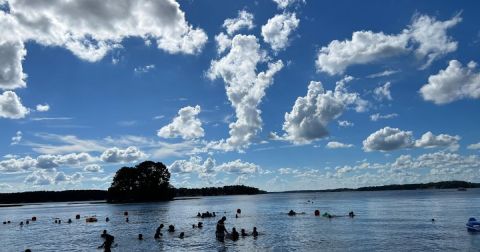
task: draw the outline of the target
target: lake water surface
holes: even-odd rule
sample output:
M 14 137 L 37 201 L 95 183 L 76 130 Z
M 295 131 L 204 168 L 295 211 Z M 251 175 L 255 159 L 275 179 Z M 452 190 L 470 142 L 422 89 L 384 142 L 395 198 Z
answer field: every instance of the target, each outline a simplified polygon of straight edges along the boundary
M 480 251 L 480 235 L 468 233 L 465 227 L 466 220 L 471 216 L 480 218 L 480 190 L 472 189 L 465 192 L 453 190 L 436 190 L 360 192 L 310 193 L 285 193 L 245 196 L 222 196 L 172 201 L 164 203 L 138 204 L 84 204 L 54 203 L 0 208 L 0 221 L 11 220 L 12 224 L 0 225 L 0 251 L 23 251 L 27 248 L 37 251 L 102 251 L 95 248 L 104 242 L 100 237 L 101 232 L 105 229 L 114 236 L 117 244 L 113 251 L 323 251 Z M 230 231 L 233 226 L 239 231 L 244 227 L 249 233 L 255 225 L 261 233 L 257 240 L 250 236 L 234 242 L 227 240 L 224 244 L 215 240 L 215 222 L 223 215 L 227 217 L 226 226 Z M 153 239 L 156 227 L 161 223 L 165 225 L 174 224 L 177 231 L 172 235 L 163 230 L 163 237 L 157 241 Z M 338 215 L 344 215 L 353 210 L 357 216 L 353 219 L 346 217 L 332 218 L 317 217 L 313 214 L 316 209 Z M 202 219 L 196 217 L 196 212 L 216 211 L 218 217 Z M 100 219 L 98 223 L 86 223 L 84 216 L 95 215 Z M 18 225 L 21 220 L 25 221 L 35 215 L 38 220 L 22 227 Z M 286 214 L 290 209 L 307 214 L 291 217 Z M 193 229 L 191 225 L 200 221 L 204 222 L 204 229 Z M 243 213 L 236 220 L 235 212 L 240 207 Z M 129 212 L 129 223 L 125 223 L 124 210 Z M 136 238 L 140 232 L 146 238 L 140 242 Z M 185 240 L 178 239 L 178 233 L 185 232 Z M 54 218 L 62 218 L 62 224 L 54 224 Z M 75 220 L 75 214 L 81 214 L 82 220 Z M 69 218 L 74 221 L 70 224 L 66 223 Z M 106 217 L 110 217 L 110 222 L 105 222 Z

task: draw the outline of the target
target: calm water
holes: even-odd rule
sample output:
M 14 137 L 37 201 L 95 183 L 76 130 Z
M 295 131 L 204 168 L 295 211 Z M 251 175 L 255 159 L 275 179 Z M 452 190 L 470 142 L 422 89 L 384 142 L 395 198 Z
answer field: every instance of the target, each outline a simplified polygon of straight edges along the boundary
M 480 217 L 480 190 L 471 190 L 464 192 L 454 190 L 320 193 L 275 194 L 248 196 L 205 197 L 196 199 L 178 200 L 166 203 L 109 205 L 105 204 L 45 204 L 6 208 L 0 208 L 0 220 L 13 220 L 12 224 L 0 225 L 0 251 L 23 251 L 26 247 L 36 251 L 102 251 L 95 248 L 103 243 L 100 234 L 104 228 L 115 237 L 115 242 L 119 244 L 113 251 L 289 251 L 480 251 L 480 235 L 468 233 L 465 227 L 466 220 L 471 216 Z M 204 219 L 204 229 L 192 229 L 191 225 L 199 221 L 195 216 L 198 211 L 208 211 L 223 213 L 227 218 L 226 226 L 229 230 L 233 227 L 251 230 L 255 225 L 261 234 L 256 240 L 251 237 L 241 238 L 237 242 L 228 241 L 221 243 L 215 240 L 214 230 L 217 218 Z M 331 219 L 313 216 L 314 209 L 340 215 L 353 210 L 358 215 L 353 219 L 344 217 Z M 154 240 L 153 236 L 156 228 L 160 223 L 175 225 L 177 231 L 173 236 L 164 231 L 161 240 Z M 39 220 L 21 228 L 17 223 L 35 215 Z M 86 223 L 83 216 L 96 215 L 100 220 L 96 223 Z M 307 214 L 290 217 L 285 214 L 291 209 Z M 234 211 L 238 208 L 242 209 L 242 216 L 236 220 Z M 123 215 L 123 211 L 128 211 L 130 222 L 126 224 Z M 186 238 L 182 240 L 177 238 L 180 231 L 185 231 Z M 141 232 L 146 239 L 140 242 L 135 237 Z M 62 224 L 54 224 L 54 217 L 62 218 Z M 74 220 L 77 213 L 83 215 L 81 220 Z M 73 220 L 73 224 L 67 224 L 68 217 Z M 104 220 L 107 216 L 111 219 L 107 224 Z M 429 220 L 436 218 L 434 224 Z

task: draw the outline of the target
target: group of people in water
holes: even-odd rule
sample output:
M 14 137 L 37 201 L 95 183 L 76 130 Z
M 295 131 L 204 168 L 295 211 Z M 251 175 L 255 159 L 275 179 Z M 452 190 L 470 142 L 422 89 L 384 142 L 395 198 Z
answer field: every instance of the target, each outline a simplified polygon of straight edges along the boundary
M 333 215 L 327 212 L 326 212 L 321 216 L 325 217 L 330 218 L 328 219 L 339 217 L 346 217 L 343 215 Z M 294 210 L 290 210 L 287 214 L 290 216 L 294 216 L 300 213 L 295 212 Z M 353 218 L 355 217 L 355 213 L 352 211 L 350 211 L 347 216 L 351 218 Z M 320 212 L 319 210 L 315 210 L 314 213 L 315 216 L 320 216 Z M 305 214 L 305 212 L 302 212 L 299 214 Z
M 238 232 L 235 227 L 233 227 L 231 233 L 228 232 L 225 226 L 226 217 L 224 215 L 217 223 L 216 228 L 216 232 L 215 232 L 217 240 L 224 242 L 225 238 L 229 238 L 234 241 L 238 240 L 241 234 L 241 236 L 243 237 L 248 236 L 250 235 L 246 233 L 245 229 L 241 229 L 241 233 L 240 235 Z M 259 235 L 256 227 L 253 227 L 253 231 L 251 235 L 255 238 Z M 238 213 L 236 216 L 238 217 Z

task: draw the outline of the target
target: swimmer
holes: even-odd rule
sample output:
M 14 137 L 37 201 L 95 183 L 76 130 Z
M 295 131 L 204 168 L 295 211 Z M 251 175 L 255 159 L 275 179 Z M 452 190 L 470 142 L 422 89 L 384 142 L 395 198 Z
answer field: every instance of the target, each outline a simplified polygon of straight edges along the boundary
M 109 222 L 110 218 L 109 220 L 109 217 L 106 217 L 105 221 L 108 222 Z
M 319 210 L 315 210 L 314 214 L 315 216 L 319 216 L 320 215 L 320 211 Z
M 249 235 L 244 231 L 246 230 L 242 228 L 241 231 L 241 236 L 244 237 Z
M 296 214 L 296 212 L 292 210 L 290 210 L 288 214 L 290 216 L 295 216 Z
M 258 235 L 257 228 L 255 227 L 253 227 L 253 232 L 252 233 L 253 237 L 257 237 Z
M 349 213 L 349 217 L 351 218 L 355 217 L 355 215 L 353 211 L 352 211 L 350 212 Z
M 67 222 L 70 224 L 72 223 L 72 220 L 70 219 L 69 218 Z
M 129 222 L 129 218 L 127 216 L 126 220 L 127 224 Z
M 198 228 L 202 228 L 203 226 L 203 222 L 198 222 L 197 226 Z
M 138 240 L 143 240 L 143 235 L 142 234 L 138 234 Z
M 235 241 L 239 239 L 239 233 L 237 232 L 235 227 L 233 227 L 232 230 L 231 234 L 231 238 L 234 242 Z
M 168 232 L 172 232 L 170 233 L 175 232 L 175 228 L 174 225 L 169 225 Z
M 179 236 L 180 239 L 183 239 L 184 237 L 184 232 L 181 232 Z

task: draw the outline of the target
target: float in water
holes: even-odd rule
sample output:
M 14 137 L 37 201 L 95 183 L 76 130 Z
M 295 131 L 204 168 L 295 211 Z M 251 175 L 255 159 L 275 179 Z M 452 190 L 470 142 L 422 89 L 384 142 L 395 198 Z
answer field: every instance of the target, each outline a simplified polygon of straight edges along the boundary
M 477 221 L 475 218 L 471 217 L 473 218 L 469 218 L 468 223 L 467 221 L 466 226 L 468 231 L 476 232 L 480 231 L 480 221 Z

